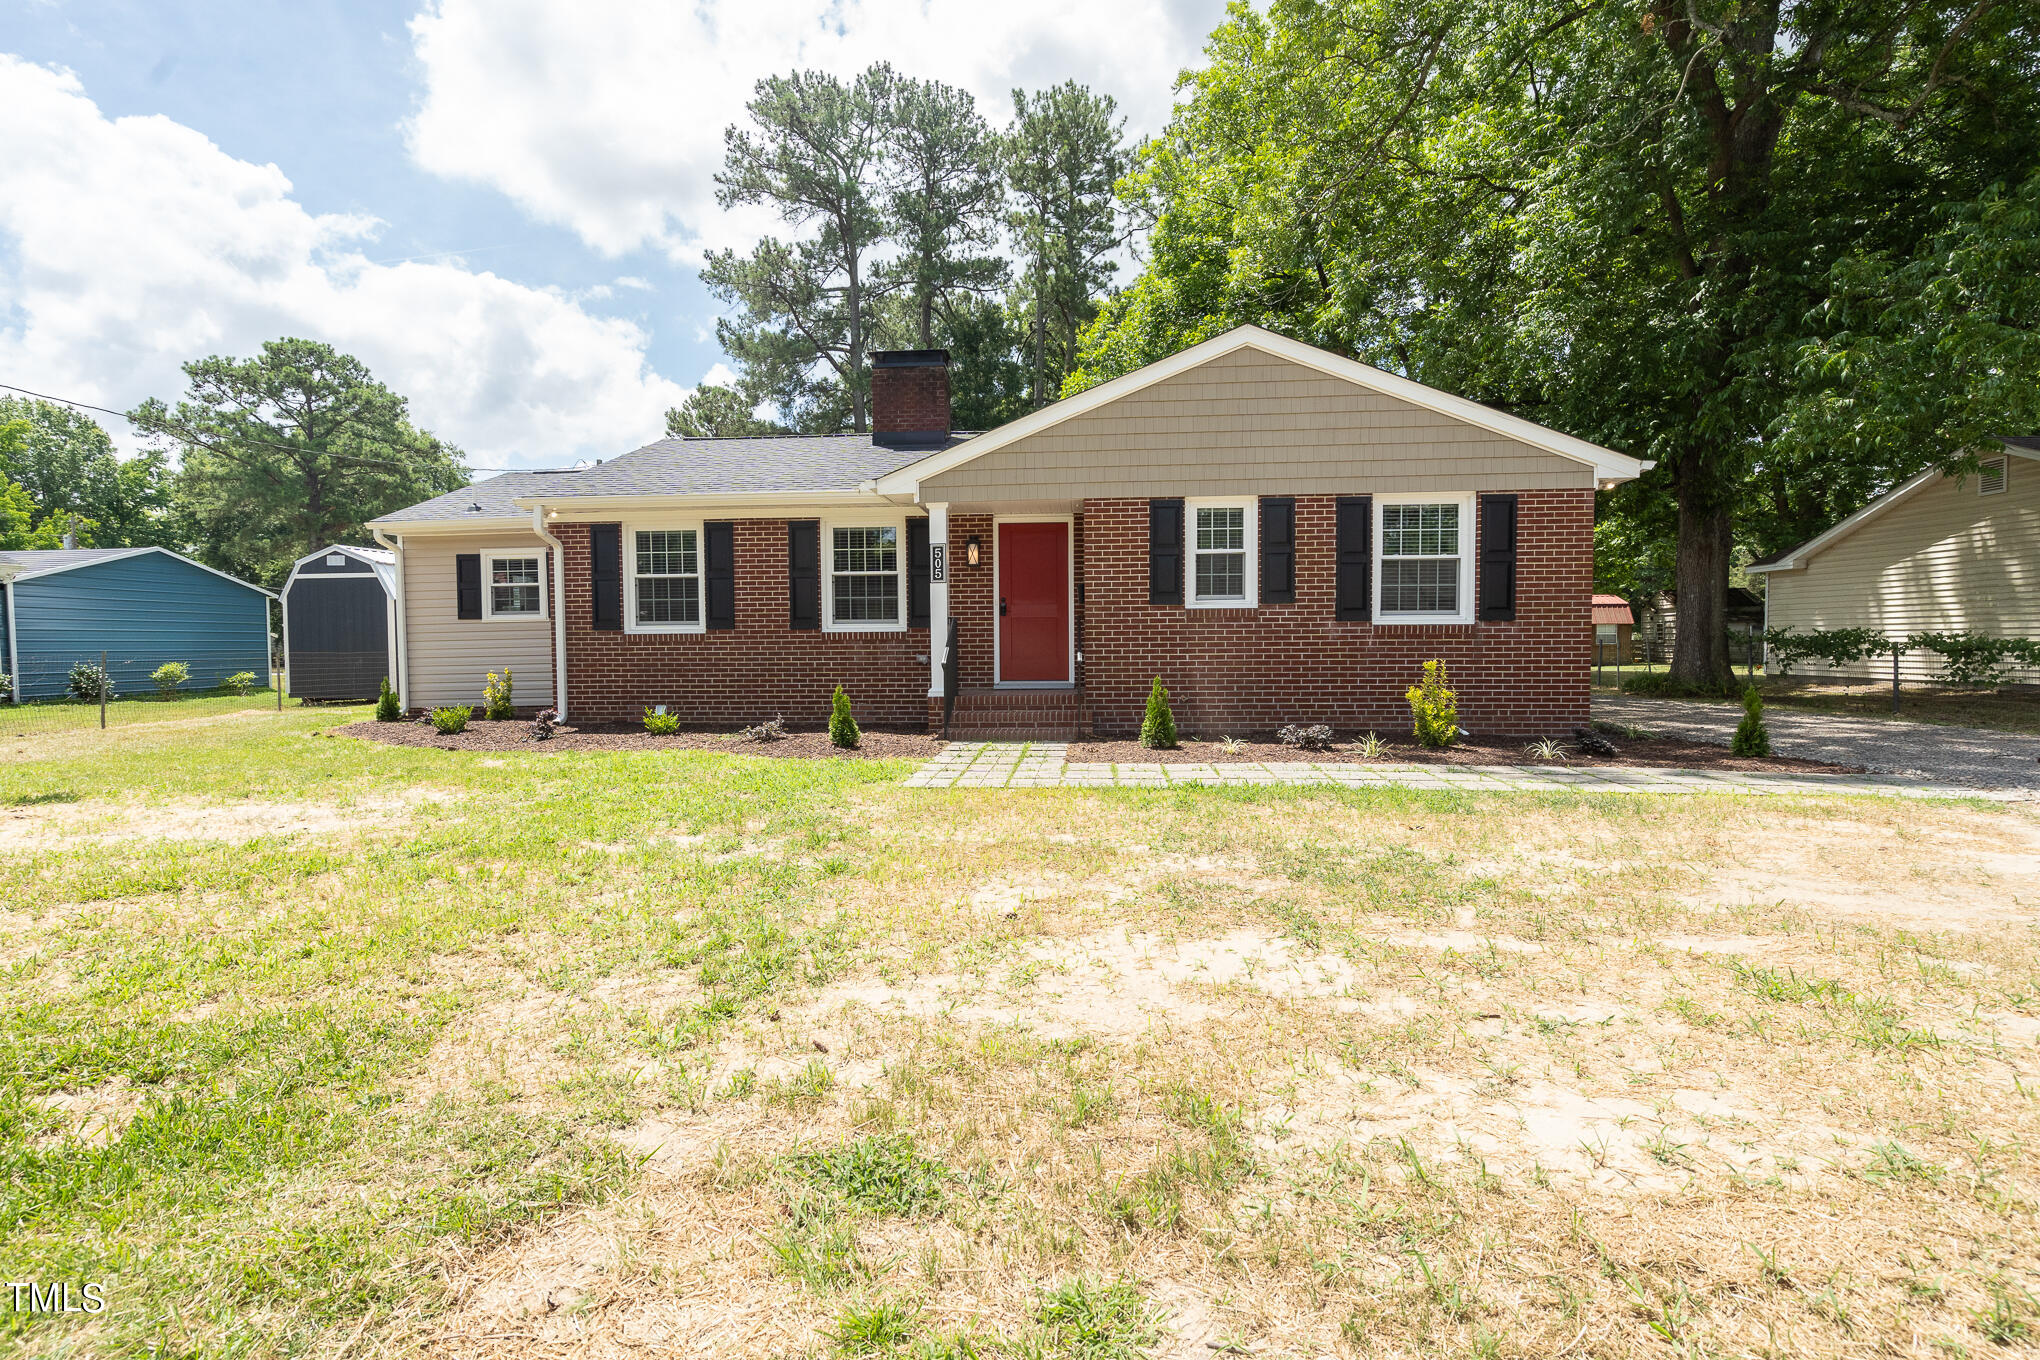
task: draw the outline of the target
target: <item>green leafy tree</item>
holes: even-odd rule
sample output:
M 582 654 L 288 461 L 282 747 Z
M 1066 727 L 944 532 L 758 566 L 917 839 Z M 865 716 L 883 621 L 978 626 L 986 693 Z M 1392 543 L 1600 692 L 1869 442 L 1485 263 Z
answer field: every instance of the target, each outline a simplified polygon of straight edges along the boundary
M 1111 254 L 1126 240 L 1113 187 L 1131 164 L 1115 100 L 1071 81 L 1031 95 L 1014 89 L 1015 121 L 1005 139 L 1006 171 L 1014 202 L 1010 223 L 1024 270 L 1020 292 L 1028 317 L 1032 404 L 1038 407 L 1060 396 L 1064 377 L 1076 365 L 1079 334 L 1095 315 L 1096 299 L 1118 268 Z
M 81 543 L 99 547 L 178 546 L 170 514 L 170 475 L 162 453 L 150 451 L 122 460 L 105 430 L 87 414 L 46 399 L 0 398 L 0 424 L 18 423 L 23 427 L 19 447 L 6 457 L 0 472 L 22 485 L 35 506 L 35 518 L 59 540 L 68 527 L 77 526 Z
M 1817 431 L 1859 418 L 1832 406 L 1847 364 L 1929 352 L 1936 364 L 1873 403 L 1902 416 L 1907 401 L 1959 408 L 1990 365 L 1958 378 L 1937 341 L 1959 325 L 1927 304 L 1894 316 L 1895 302 L 1935 297 L 1925 279 L 1964 277 L 1961 251 L 1926 249 L 1950 204 L 1986 203 L 1994 184 L 2023 182 L 2040 152 L 2040 31 L 2029 8 L 2000 0 L 1648 0 L 1551 8 L 1512 0 L 1276 0 L 1263 14 L 1238 6 L 1214 36 L 1166 134 L 1144 153 L 1129 196 L 1155 219 L 1147 272 L 1107 306 L 1070 388 L 1101 380 L 1242 321 L 1261 323 L 1659 463 L 1644 479 L 1604 498 L 1601 513 L 1668 528 L 1676 539 L 1679 674 L 1698 685 L 1729 679 L 1723 612 L 1737 526 L 1758 486 L 1885 482 L 1895 467 L 1859 468 L 1881 416 L 1863 417 L 1863 440 L 1840 446 Z M 1832 517 L 1833 503 L 1775 496 L 1766 534 Z M 1936 414 L 1946 457 L 1962 422 Z
M 746 107 L 753 127 L 725 130 L 725 168 L 716 176 L 722 206 L 768 205 L 791 227 L 814 234 L 790 243 L 767 237 L 746 257 L 729 250 L 710 253 L 701 277 L 712 293 L 738 310 L 737 317 L 718 320 L 718 338 L 744 374 L 747 388 L 762 393 L 803 430 L 868 429 L 866 356 L 875 304 L 885 288 L 873 275 L 872 255 L 886 237 L 880 177 L 897 77 L 880 64 L 848 83 L 815 71 L 761 80 Z
M 333 541 L 360 541 L 367 519 L 458 488 L 470 480 L 458 450 L 411 424 L 405 400 L 375 380 L 360 361 L 313 340 L 283 339 L 266 343 L 259 356 L 245 360 L 216 357 L 186 363 L 189 392 L 174 408 L 152 398 L 128 416 L 138 430 L 180 450 L 174 495 L 210 564 L 278 581 L 294 558 Z
M 936 315 L 962 298 L 986 296 L 1002 287 L 1008 276 L 1007 262 L 995 253 L 1005 192 L 999 169 L 997 140 L 967 92 L 935 81 L 901 80 L 894 83 L 887 112 L 883 202 L 887 233 L 901 254 L 885 271 L 888 281 L 910 303 L 916 348 L 936 346 Z
M 60 547 L 58 536 L 49 520 L 37 526 L 37 507 L 28 490 L 9 476 L 26 450 L 30 429 L 27 420 L 0 420 L 0 551 Z
M 666 412 L 666 430 L 669 438 L 733 437 L 778 433 L 781 427 L 755 416 L 756 403 L 746 398 L 737 388 L 703 382 L 680 405 Z

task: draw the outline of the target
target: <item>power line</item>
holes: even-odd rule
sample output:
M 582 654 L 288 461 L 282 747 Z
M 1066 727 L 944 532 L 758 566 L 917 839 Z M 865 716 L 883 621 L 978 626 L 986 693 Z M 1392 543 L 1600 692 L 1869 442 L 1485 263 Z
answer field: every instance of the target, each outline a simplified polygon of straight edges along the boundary
M 94 404 L 38 392 L 11 384 L 0 383 L 0 389 L 55 403 L 114 416 L 130 424 L 134 423 L 126 413 Z M 303 447 L 244 436 L 244 441 L 291 452 L 300 452 Z M 504 472 L 522 470 L 503 466 L 480 467 L 470 465 L 467 470 L 471 472 Z M 195 444 L 199 441 L 186 440 Z

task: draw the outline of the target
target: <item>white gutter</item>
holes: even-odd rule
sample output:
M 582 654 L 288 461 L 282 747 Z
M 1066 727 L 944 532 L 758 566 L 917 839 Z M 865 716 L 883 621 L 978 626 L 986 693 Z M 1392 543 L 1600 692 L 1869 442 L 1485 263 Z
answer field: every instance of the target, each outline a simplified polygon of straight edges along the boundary
M 555 693 L 552 705 L 560 722 L 565 723 L 568 715 L 566 678 L 564 553 L 563 544 L 547 530 L 545 522 L 546 511 L 543 504 L 535 503 L 532 507 L 532 527 L 534 532 L 551 546 L 553 558 L 553 608 L 555 664 Z
M 397 673 L 396 680 L 400 703 L 405 715 L 410 711 L 408 674 L 409 652 L 407 629 L 405 559 L 402 537 L 390 538 L 379 528 L 371 527 L 371 533 L 379 544 L 393 553 L 395 560 L 395 602 L 396 630 L 393 642 L 397 658 Z
M 6 638 L 10 683 L 10 702 L 18 706 L 22 701 L 23 680 L 20 673 L 16 625 L 18 606 L 18 596 L 14 590 L 12 580 L 0 581 L 0 589 L 5 589 L 7 627 Z

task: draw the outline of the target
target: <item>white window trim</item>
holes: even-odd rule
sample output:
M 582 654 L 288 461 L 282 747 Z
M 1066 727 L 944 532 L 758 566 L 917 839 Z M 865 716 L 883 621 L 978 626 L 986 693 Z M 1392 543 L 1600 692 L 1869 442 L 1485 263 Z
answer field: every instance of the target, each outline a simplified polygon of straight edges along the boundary
M 1374 495 L 1373 554 L 1373 622 L 1378 626 L 1471 624 L 1475 621 L 1473 564 L 1477 547 L 1475 515 L 1476 499 L 1475 494 L 1399 493 L 1378 493 Z M 1454 504 L 1459 507 L 1458 610 L 1449 612 L 1387 614 L 1383 608 L 1384 521 L 1386 507 L 1407 504 Z
M 486 549 L 480 551 L 482 606 L 482 621 L 513 623 L 549 622 L 549 550 L 540 544 L 529 547 Z M 530 559 L 538 564 L 539 610 L 534 613 L 497 613 L 494 607 L 492 581 L 494 563 L 507 559 Z
M 907 631 L 907 561 L 908 555 L 906 517 L 878 514 L 849 516 L 821 520 L 819 550 L 820 584 L 823 632 L 854 632 L 882 633 Z M 889 528 L 896 531 L 896 577 L 898 584 L 899 617 L 894 621 L 837 621 L 834 615 L 834 574 L 833 534 L 836 529 Z
M 1250 609 L 1258 607 L 1258 497 L 1217 497 L 1186 498 L 1184 502 L 1184 575 L 1183 596 L 1187 609 Z M 1243 510 L 1245 565 L 1243 597 L 1201 599 L 1196 593 L 1196 519 L 1199 508 L 1239 508 Z
M 623 580 L 623 632 L 634 634 L 705 634 L 707 605 L 705 520 L 629 523 L 622 525 L 620 551 Z M 636 534 L 642 533 L 691 531 L 696 533 L 697 557 L 697 578 L 700 583 L 698 616 L 694 623 L 639 623 L 637 617 Z
M 1983 496 L 2006 493 L 2009 488 L 2009 455 L 2000 455 L 1993 458 L 1981 459 L 1980 464 L 1978 495 Z M 1994 490 L 1988 486 L 1987 474 L 1995 466 L 1997 484 Z

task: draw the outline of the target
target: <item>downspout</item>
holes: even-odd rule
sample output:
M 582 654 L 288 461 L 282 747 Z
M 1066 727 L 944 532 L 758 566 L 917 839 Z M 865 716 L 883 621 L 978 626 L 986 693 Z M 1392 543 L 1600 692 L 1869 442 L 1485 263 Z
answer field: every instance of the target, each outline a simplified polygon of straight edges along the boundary
M 401 535 L 393 540 L 378 528 L 370 531 L 378 544 L 393 553 L 395 560 L 395 592 L 397 672 L 396 679 L 400 704 L 405 714 L 410 712 L 410 695 L 408 679 L 409 657 L 406 606 L 405 555 Z
M 555 670 L 555 695 L 553 704 L 559 723 L 568 721 L 567 692 L 567 662 L 565 646 L 564 571 L 564 549 L 560 541 L 549 532 L 545 523 L 546 510 L 542 504 L 535 504 L 532 511 L 534 532 L 551 547 L 553 559 L 553 603 Z
M 6 643 L 8 667 L 7 673 L 10 678 L 10 702 L 16 706 L 22 702 L 23 677 L 20 673 L 16 623 L 18 596 L 14 589 L 12 578 L 0 583 L 6 594 Z

